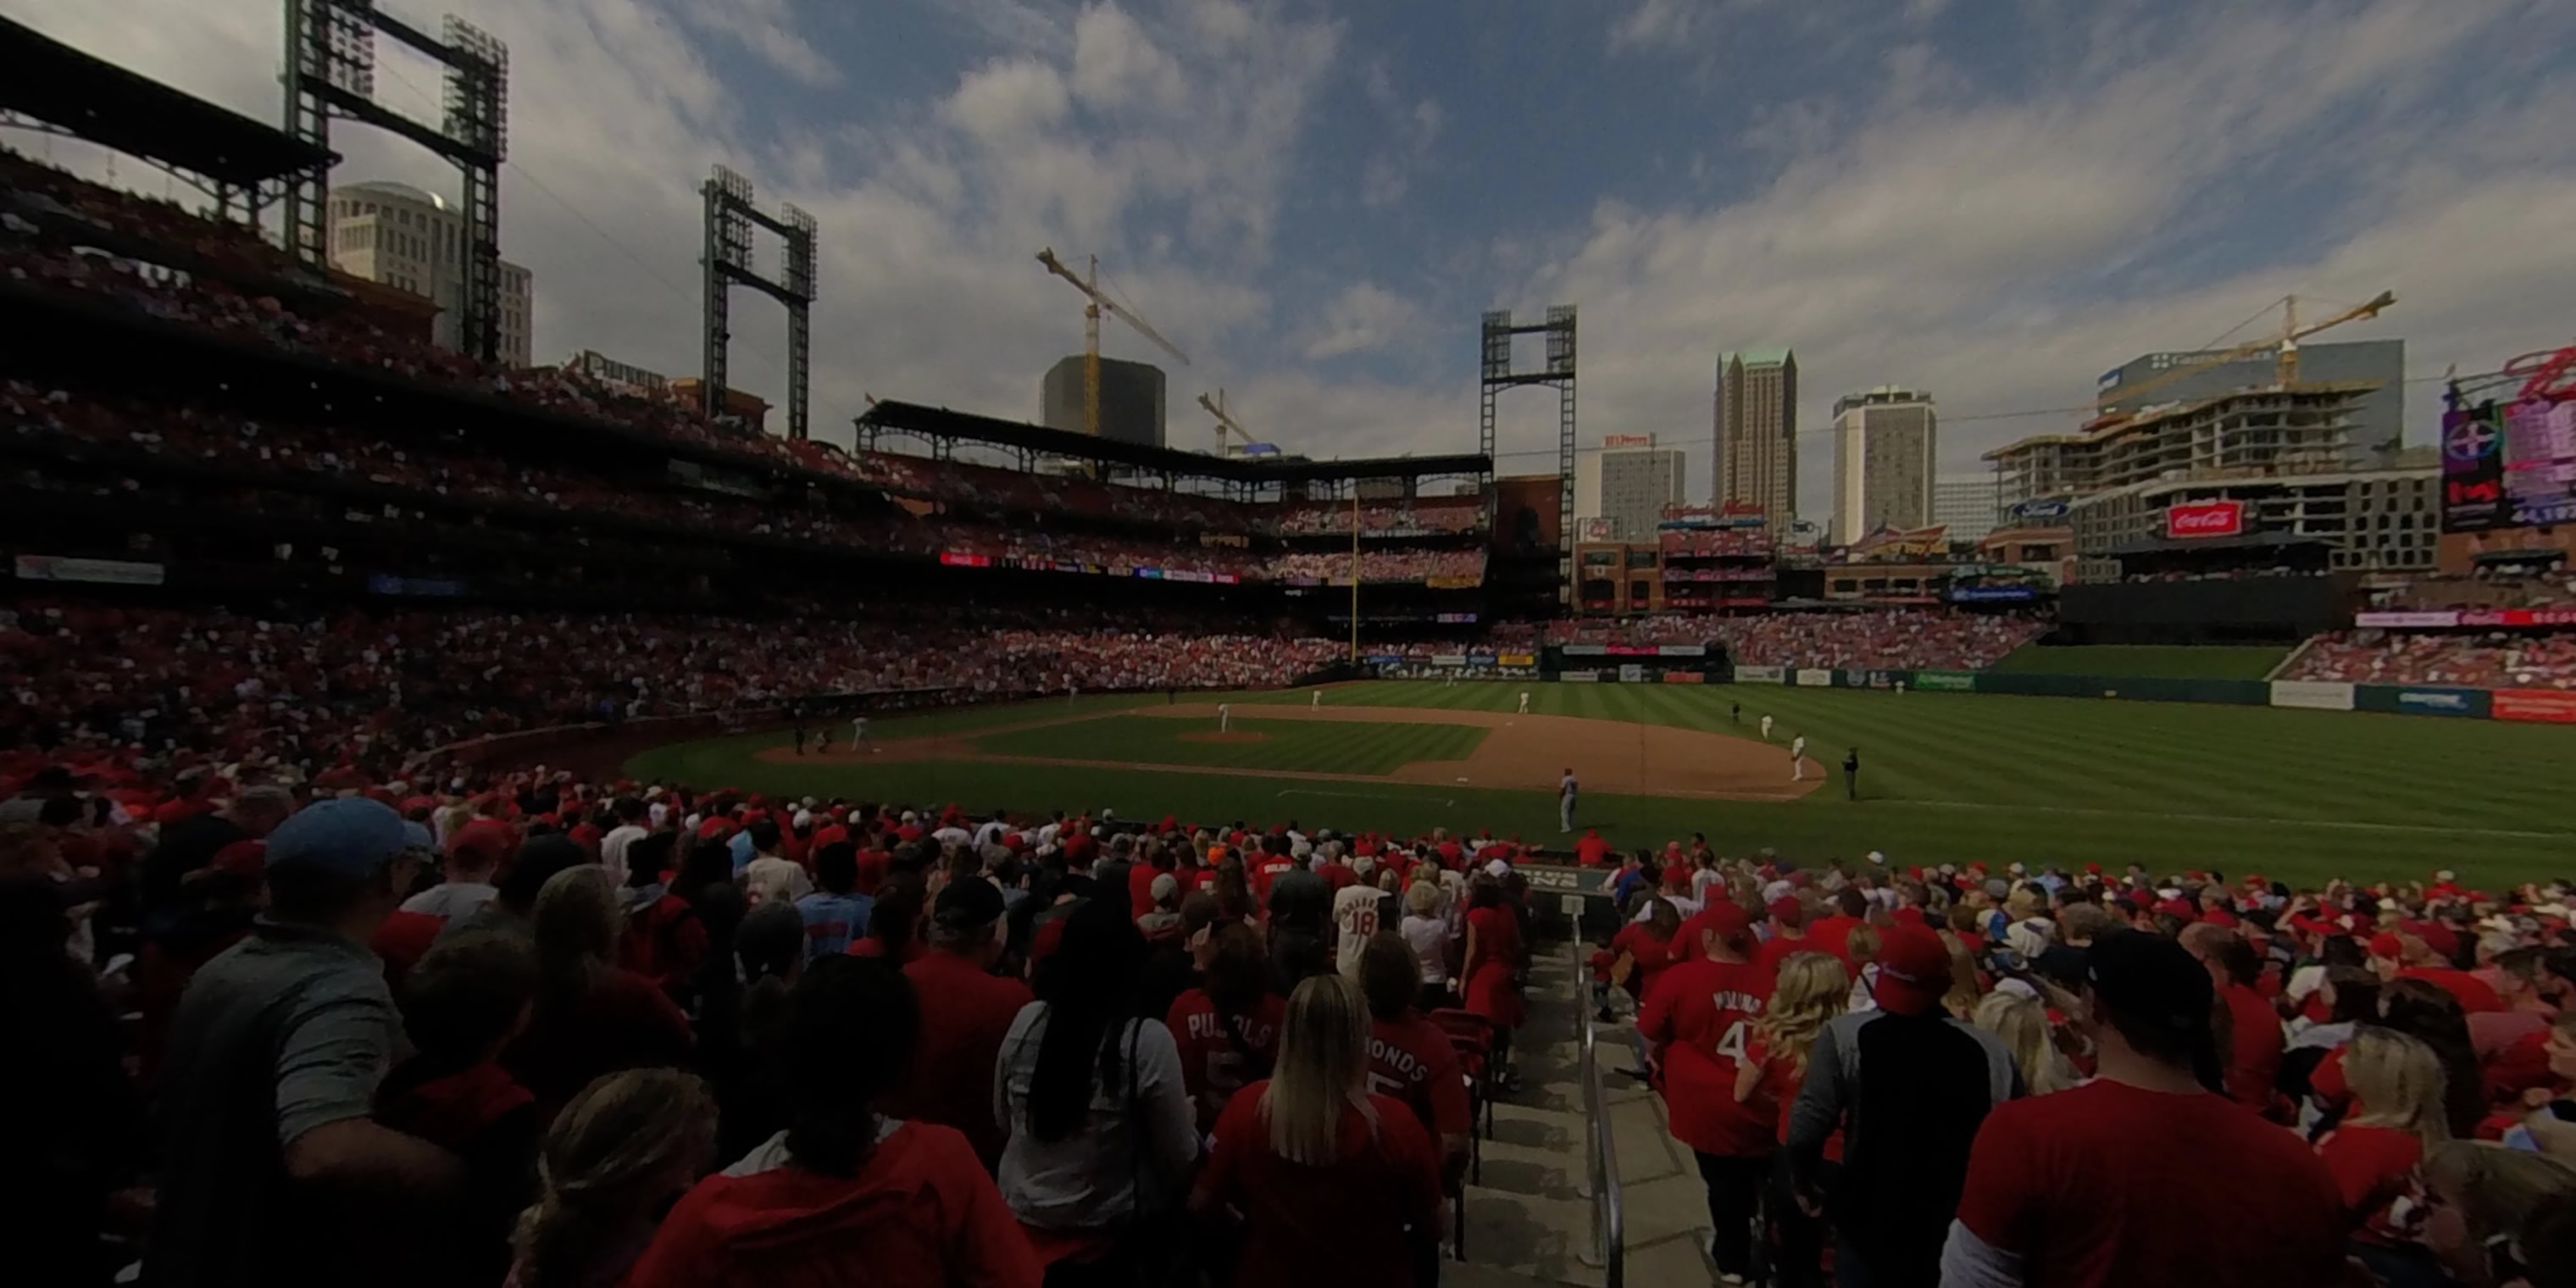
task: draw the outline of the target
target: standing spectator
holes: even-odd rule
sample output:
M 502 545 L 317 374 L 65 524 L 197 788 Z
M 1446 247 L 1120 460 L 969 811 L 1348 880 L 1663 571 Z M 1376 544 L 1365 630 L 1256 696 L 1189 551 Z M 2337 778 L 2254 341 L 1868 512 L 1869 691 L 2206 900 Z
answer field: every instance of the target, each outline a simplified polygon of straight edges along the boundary
M 907 872 L 890 877 L 880 888 L 870 912 L 867 936 L 852 941 L 846 950 L 849 956 L 884 959 L 902 965 L 918 959 L 928 950 L 924 937 L 925 892 L 920 877 Z
M 797 900 L 795 906 L 806 928 L 810 956 L 842 955 L 867 922 L 875 900 L 856 891 L 858 868 L 856 847 L 847 841 L 836 841 L 821 847 L 815 860 L 815 874 L 821 888 Z
M 992 1110 L 992 1088 L 1004 1037 L 1032 996 L 1023 982 L 990 973 L 1004 950 L 1002 894 L 987 881 L 973 880 L 949 884 L 938 896 L 928 935 L 928 951 L 901 969 L 918 996 L 934 1000 L 923 1012 L 917 1044 L 900 1103 L 905 1117 L 962 1131 L 987 1169 L 998 1163 L 1006 1137 Z
M 1738 1104 L 1772 1105 L 1776 1121 L 1775 1139 L 1785 1146 L 1792 1109 L 1816 1039 L 1828 1022 L 1845 1011 L 1852 984 L 1840 961 L 1827 953 L 1809 951 L 1783 961 L 1763 1015 L 1754 1024 L 1736 1075 L 1732 1096 Z M 1821 1285 L 1824 1224 L 1797 1203 L 1784 1151 L 1774 1156 L 1766 1211 L 1775 1249 L 1773 1264 L 1783 1288 Z M 1829 1138 L 1823 1150 L 1823 1165 L 1840 1164 L 1840 1140 Z
M 392 1269 L 402 1281 L 429 1284 L 497 1281 L 510 1265 L 510 1237 L 520 1211 L 528 1205 L 542 1123 L 534 1097 L 499 1065 L 499 1052 L 526 1022 L 537 975 L 535 950 L 525 937 L 509 930 L 479 929 L 441 938 L 406 977 L 401 1000 L 406 1032 L 417 1053 L 393 1070 L 379 1093 L 378 1121 L 436 1144 L 461 1158 L 467 1175 L 455 1210 L 439 1223 L 443 1235 Z
M 2332 1178 L 2297 1138 L 2225 1098 L 2212 1023 L 2215 989 L 2207 971 L 2171 939 L 2139 932 L 2113 932 L 2090 948 L 2084 1003 L 2098 1048 L 2098 1077 L 2082 1087 L 1997 1108 L 1976 1138 L 1959 1212 L 1939 1261 L 1945 1285 L 2188 1285 L 2211 1288 L 2343 1283 L 2342 1219 Z
M 1284 1001 L 1269 989 L 1269 975 L 1257 935 L 1247 926 L 1227 926 L 1211 933 L 1201 987 L 1185 991 L 1168 1010 L 1165 1023 L 1179 1049 L 1184 1078 L 1202 1131 L 1212 1128 L 1229 1099 L 1247 1085 L 1271 1076 L 1284 1014 Z
M 780 830 L 775 820 L 764 818 L 755 821 L 741 834 L 750 837 L 754 855 L 742 868 L 741 879 L 747 901 L 755 906 L 765 902 L 793 902 L 813 892 L 813 882 L 804 868 L 792 860 L 779 856 Z
M 1142 1234 L 1180 1199 L 1199 1144 L 1176 1044 L 1164 1023 L 1138 1014 L 1136 993 L 1145 953 L 1141 937 L 1119 900 L 1086 899 L 1068 918 L 1061 944 L 1040 966 L 1034 1001 L 1022 1009 L 1006 1037 L 994 1085 L 994 1113 L 1011 1131 L 997 1175 L 1004 1197 L 1022 1224 L 1040 1235 L 1040 1259 L 1065 1265 L 1050 1276 L 1111 1285 L 1132 1282 L 1170 1248 Z
M 1381 931 L 1362 947 L 1360 984 L 1372 1017 L 1369 1051 L 1373 1086 L 1394 1087 L 1441 1147 L 1443 1160 L 1452 1166 L 1466 1155 L 1472 1126 L 1469 1103 L 1456 1051 L 1443 1030 L 1428 1021 L 1415 1006 L 1420 972 L 1412 951 L 1398 934 Z
M 792 991 L 784 1033 L 785 1128 L 721 1173 L 698 1183 L 671 1213 L 625 1284 L 630 1288 L 743 1288 L 783 1284 L 957 1284 L 988 1288 L 1037 1288 L 1042 1274 L 1027 1241 L 961 1135 L 945 1126 L 880 1117 L 875 1102 L 906 1076 L 922 1012 L 913 988 L 890 963 L 840 958 L 819 960 Z
M 444 848 L 441 883 L 406 900 L 399 909 L 405 913 L 424 914 L 452 923 L 471 917 L 499 895 L 494 876 L 517 844 L 517 838 L 506 823 L 479 818 L 452 832 Z
M 2187 928 L 2180 938 L 2183 945 L 2209 971 L 2231 1022 L 2227 1052 L 2227 1090 L 2232 1098 L 2261 1114 L 2271 1110 L 2287 1044 L 2277 1009 L 2253 987 L 2261 962 L 2242 934 L 2203 922 Z
M 532 920 L 541 976 L 529 1025 L 504 1054 L 504 1064 L 537 1098 L 549 1118 L 593 1079 L 622 1069 L 680 1064 L 690 1051 L 691 1033 L 686 1017 L 665 993 L 641 976 L 613 965 L 621 922 L 611 878 L 598 866 L 586 864 L 563 871 L 548 881 L 537 899 Z
M 2424 1239 L 2463 1288 L 2554 1288 L 2576 1272 L 2576 1169 L 2556 1159 L 2481 1142 L 2454 1141 L 2433 1149 L 2422 1169 L 2429 1200 Z
M 1899 924 L 1884 930 L 1876 956 L 1875 1009 L 1845 1015 L 1829 1023 L 1815 1042 L 1796 1103 L 1787 1144 L 1793 1185 L 1802 1204 L 1812 1204 L 1820 1190 L 1818 1168 L 1826 1141 L 1838 1128 L 1844 1135 L 1844 1162 L 1823 1204 L 1835 1228 L 1837 1278 L 1845 1285 L 1930 1283 L 1938 1276 L 1943 1237 L 1958 1207 L 1970 1149 L 1991 1109 L 2019 1091 L 2011 1057 L 1994 1037 L 1947 1013 L 1942 1003 L 1952 984 L 1952 955 L 1936 933 L 1919 925 Z
M 2067 1089 L 2078 1081 L 2077 1072 L 2054 1044 L 2046 1008 L 2031 992 L 2007 986 L 1985 996 L 1979 1002 L 1971 1019 L 1977 1027 L 1995 1036 L 2009 1052 L 2027 1094 L 2037 1096 Z
M 631 797 L 621 797 L 614 802 L 611 811 L 617 824 L 602 836 L 599 849 L 601 863 L 621 885 L 625 885 L 630 874 L 628 848 L 651 833 L 647 825 L 648 807 L 644 801 Z
M 1439 1009 L 1450 1004 L 1448 989 L 1451 940 L 1449 921 L 1439 915 L 1440 889 L 1433 881 L 1418 881 L 1405 889 L 1401 934 L 1421 965 L 1419 1004 L 1425 1011 Z
M 1752 1229 L 1762 1184 L 1774 1152 L 1777 1107 L 1767 1099 L 1740 1104 L 1734 1095 L 1738 1061 L 1772 991 L 1772 976 L 1751 960 L 1751 927 L 1740 906 L 1719 900 L 1705 914 L 1701 957 L 1669 967 L 1642 1003 L 1637 1032 L 1654 1046 L 1655 1065 L 1673 1137 L 1693 1150 L 1706 1191 L 1713 1229 L 1711 1255 L 1720 1276 L 1740 1283 L 1751 1271 Z
M 116 1009 L 103 997 L 89 968 L 65 951 L 73 930 L 58 884 L 42 873 L 16 873 L 0 878 L 0 1042 L 11 1054 L 0 1062 L 0 1098 L 30 1110 L 12 1131 L 10 1148 L 16 1161 L 0 1173 L 0 1235 L 13 1262 L 58 1272 L 66 1283 L 105 1284 L 114 1267 L 97 1265 L 103 1204 L 139 1158 L 140 1098 L 125 1069 Z
M 1229 1283 L 1237 1288 L 1302 1288 L 1332 1282 L 1401 1288 L 1420 1282 L 1411 1270 L 1422 1261 L 1421 1245 L 1435 1238 L 1441 1200 L 1440 1164 L 1429 1134 L 1400 1101 L 1369 1092 L 1369 1013 L 1355 985 L 1334 973 L 1304 980 L 1289 1002 L 1275 1077 L 1250 1084 L 1231 1102 L 1215 1128 L 1209 1162 L 1191 1202 L 1194 1210 L 1209 1215 L 1228 1205 L 1245 1213 L 1249 1229 Z
M 639 1259 L 656 1240 L 656 1217 L 674 1196 L 686 1191 L 713 1158 L 716 1108 L 702 1082 L 677 1070 L 648 1069 L 617 1072 L 589 1084 L 555 1119 L 541 1147 L 540 1194 L 519 1221 L 509 1282 L 512 1288 L 590 1288 L 646 1282 Z M 720 1282 L 712 1276 L 694 1283 Z
M 164 1061 L 161 1091 L 161 1178 L 145 1275 L 155 1285 L 327 1282 L 341 1276 L 343 1247 L 326 1235 L 352 1216 L 362 1218 L 447 1194 L 461 1179 L 461 1166 L 447 1151 L 372 1121 L 375 1095 L 396 1050 L 400 1025 L 381 967 L 364 945 L 413 877 L 402 820 L 390 807 L 362 797 L 317 803 L 271 832 L 265 856 L 269 906 L 252 935 L 201 968 L 180 1004 Z
M 1494 1027 L 1493 1066 L 1499 1072 L 1508 1061 L 1512 1031 L 1523 1022 L 1525 1011 L 1519 980 L 1523 957 L 1517 917 L 1505 903 L 1502 885 L 1488 875 L 1480 874 L 1470 883 L 1461 974 L 1464 1008 L 1490 1021 Z
M 181 895 L 187 878 L 212 863 L 218 854 L 238 842 L 265 839 L 295 811 L 295 799 L 283 788 L 264 786 L 243 789 L 221 813 L 194 813 L 163 825 L 153 850 L 142 862 L 142 900 L 147 934 L 158 930 L 187 905 Z

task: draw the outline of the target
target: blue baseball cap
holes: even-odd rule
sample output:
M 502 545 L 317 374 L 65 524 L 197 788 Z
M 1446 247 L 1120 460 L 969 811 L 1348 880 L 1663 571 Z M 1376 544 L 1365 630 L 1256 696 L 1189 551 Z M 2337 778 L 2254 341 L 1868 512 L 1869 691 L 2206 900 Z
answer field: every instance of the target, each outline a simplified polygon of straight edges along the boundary
M 272 870 L 292 865 L 327 870 L 351 876 L 370 876 L 411 846 L 404 821 L 394 809 L 370 798 L 350 797 L 316 803 L 292 815 L 267 837 L 265 863 Z

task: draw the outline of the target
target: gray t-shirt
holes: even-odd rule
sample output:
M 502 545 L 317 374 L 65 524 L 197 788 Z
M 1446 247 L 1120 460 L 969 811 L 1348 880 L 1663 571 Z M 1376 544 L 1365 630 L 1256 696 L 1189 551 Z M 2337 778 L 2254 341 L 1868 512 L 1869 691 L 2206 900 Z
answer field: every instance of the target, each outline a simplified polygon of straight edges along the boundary
M 1043 1001 L 1023 1006 L 1004 1039 L 996 1069 L 994 1100 L 996 1120 L 1011 1132 L 996 1177 L 1008 1206 L 1026 1225 L 1055 1230 L 1096 1229 L 1116 1225 L 1178 1198 L 1198 1151 L 1194 1111 L 1186 1090 L 1178 1048 L 1165 1024 L 1155 1020 L 1130 1021 L 1116 1036 L 1122 1058 L 1134 1051 L 1134 1086 L 1119 1085 L 1114 1096 L 1095 1088 L 1089 1112 L 1080 1129 L 1058 1142 L 1040 1142 L 1029 1127 L 1029 1095 L 1051 1007 Z
M 157 1288 L 174 1285 L 320 1282 L 347 1273 L 319 1263 L 337 1248 L 331 1240 L 316 1238 L 321 1197 L 297 1192 L 284 1171 L 284 1146 L 313 1129 L 370 1115 L 378 1086 L 398 1054 L 401 1024 L 379 962 L 365 946 L 323 929 L 260 920 L 250 936 L 205 964 L 190 981 L 175 1015 L 159 1077 L 161 1096 L 156 1113 L 162 1172 L 146 1279 Z

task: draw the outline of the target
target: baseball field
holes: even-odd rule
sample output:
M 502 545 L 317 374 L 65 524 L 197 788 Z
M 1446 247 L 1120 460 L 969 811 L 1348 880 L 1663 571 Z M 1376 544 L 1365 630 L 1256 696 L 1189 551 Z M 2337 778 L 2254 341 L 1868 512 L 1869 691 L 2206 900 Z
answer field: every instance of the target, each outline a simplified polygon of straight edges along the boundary
M 869 749 L 852 752 L 844 722 L 829 755 L 795 755 L 783 730 L 707 739 L 653 749 L 627 762 L 631 776 L 787 794 L 959 804 L 973 811 L 1115 810 L 1121 818 L 1272 822 L 1413 832 L 1443 825 L 1558 842 L 1557 776 L 1570 768 L 1583 784 L 1577 821 L 1635 847 L 1704 832 L 1727 855 L 1765 847 L 1811 862 L 1883 851 L 1895 864 L 2008 860 L 2252 871 L 2296 883 L 2336 876 L 2406 878 L 2447 867 L 2486 884 L 2576 873 L 2576 728 L 2347 712 L 2009 696 L 1787 687 L 1377 681 L 1312 690 L 1232 695 L 1102 695 L 876 720 Z M 1858 798 L 1848 799 L 1840 762 L 1858 748 Z M 1808 757 L 1794 782 L 1788 744 L 1803 734 Z

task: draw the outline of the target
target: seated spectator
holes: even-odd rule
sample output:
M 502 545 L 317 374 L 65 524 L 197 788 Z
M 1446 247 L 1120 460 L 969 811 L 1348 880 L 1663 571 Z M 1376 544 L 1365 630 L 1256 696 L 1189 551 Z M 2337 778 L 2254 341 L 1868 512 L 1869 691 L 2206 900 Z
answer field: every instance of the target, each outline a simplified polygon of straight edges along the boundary
M 549 1120 L 574 1094 L 600 1076 L 625 1069 L 682 1064 L 693 1042 L 687 1019 L 669 997 L 643 977 L 613 965 L 621 922 L 612 881 L 604 869 L 585 863 L 556 874 L 539 895 L 531 923 L 541 975 L 529 1024 L 504 1053 L 504 1066 L 537 1097 Z
M 455 1155 L 373 1121 L 376 1092 L 397 1046 L 399 1020 L 380 965 L 364 946 L 412 875 L 402 820 L 391 808 L 362 797 L 316 803 L 271 832 L 265 854 L 269 906 L 250 936 L 203 967 L 189 987 L 173 1024 L 161 1079 L 161 1173 L 145 1273 L 153 1284 L 321 1283 L 338 1277 L 355 1251 L 330 1237 L 350 1222 L 378 1225 L 388 1209 L 441 1199 L 463 1180 Z
M 701 911 L 708 890 L 732 885 L 731 859 L 721 842 L 701 842 L 691 846 L 679 872 L 659 898 L 636 909 L 619 941 L 619 964 L 669 992 L 680 992 L 708 955 L 709 927 Z
M 994 1090 L 994 1113 L 1010 1128 L 997 1179 L 1013 1214 L 1036 1236 L 1040 1260 L 1067 1268 L 1051 1273 L 1104 1284 L 1131 1282 L 1176 1250 L 1147 1234 L 1157 1214 L 1169 1214 L 1181 1198 L 1199 1143 L 1176 1045 L 1163 1023 L 1137 1014 L 1136 993 L 1145 947 L 1121 900 L 1091 899 L 1070 914 L 1060 947 L 1039 966 L 1035 1000 L 1022 1010 L 1006 1036 Z
M 2453 1141 L 2431 1149 L 2421 1170 L 2428 1199 L 2424 1240 L 2458 1284 L 2471 1288 L 2541 1288 L 2565 1282 L 2576 1272 L 2576 1168 L 2562 1161 L 2481 1142 Z
M 674 1196 L 686 1192 L 714 1158 L 716 1109 L 704 1085 L 691 1075 L 671 1069 L 632 1069 L 601 1077 L 572 1098 L 548 1129 L 542 1145 L 539 1194 L 518 1221 L 508 1282 L 515 1288 L 584 1288 L 653 1282 L 729 1283 L 714 1275 L 688 1280 L 645 1279 L 647 1246 L 658 1252 L 657 1221 Z
M 1414 1268 L 1427 1262 L 1421 1246 L 1436 1239 L 1441 1203 L 1440 1161 L 1430 1134 L 1402 1102 L 1369 1092 L 1369 1012 L 1356 987 L 1337 974 L 1322 974 L 1301 982 L 1287 1009 L 1277 1072 L 1271 1079 L 1250 1084 L 1228 1104 L 1214 1131 L 1208 1166 L 1199 1179 L 1191 1207 L 1212 1219 L 1223 1209 L 1241 1214 L 1246 1226 L 1244 1243 L 1226 1284 L 1294 1288 L 1329 1282 L 1402 1286 L 1421 1282 Z
M 851 941 L 866 924 L 875 900 L 857 893 L 858 867 L 856 847 L 846 840 L 822 846 L 816 856 L 815 873 L 820 889 L 797 900 L 795 905 L 808 934 L 809 956 L 844 955 Z
M 804 926 L 793 907 L 772 903 L 747 912 L 733 936 L 730 955 L 739 990 L 710 994 L 700 1025 L 699 1067 L 707 1074 L 721 1111 L 718 1142 L 722 1155 L 736 1158 L 777 1130 L 779 1121 L 776 1075 L 788 994 L 806 966 Z
M 828 958 L 817 962 L 791 995 L 784 1034 L 785 1129 L 721 1173 L 697 1184 L 671 1213 L 625 1283 L 633 1288 L 694 1288 L 783 1284 L 969 1284 L 1003 1288 L 1037 1288 L 1043 1274 L 1016 1222 L 964 1139 L 951 1128 L 879 1117 L 873 1103 L 905 1076 L 921 1014 L 911 986 L 887 963 Z
M 416 1053 L 390 1073 L 378 1095 L 377 1121 L 447 1149 L 463 1162 L 466 1180 L 455 1209 L 439 1222 L 442 1235 L 388 1270 L 404 1281 L 424 1284 L 498 1281 L 510 1264 L 510 1238 L 518 1215 L 528 1205 L 542 1123 L 534 1097 L 499 1064 L 500 1051 L 526 1024 L 537 977 L 534 945 L 514 931 L 481 928 L 446 937 L 430 949 L 404 980 L 401 1001 L 406 1032 Z
M 2445 1117 L 2444 1074 L 2438 1056 L 2421 1041 L 2378 1025 L 2359 1030 L 2346 1052 L 2344 1070 L 2355 1097 L 2355 1112 L 2315 1141 L 2315 1149 L 2337 1184 L 2352 1254 L 2386 1284 L 2439 1283 L 2440 1270 L 2418 1239 L 2417 1221 L 2424 1198 L 2415 1178 L 2426 1153 L 2451 1139 Z
M 924 935 L 925 896 L 919 877 L 906 873 L 893 876 L 882 886 L 870 914 L 868 934 L 851 942 L 846 953 L 854 957 L 881 958 L 903 966 L 917 960 L 928 951 Z

